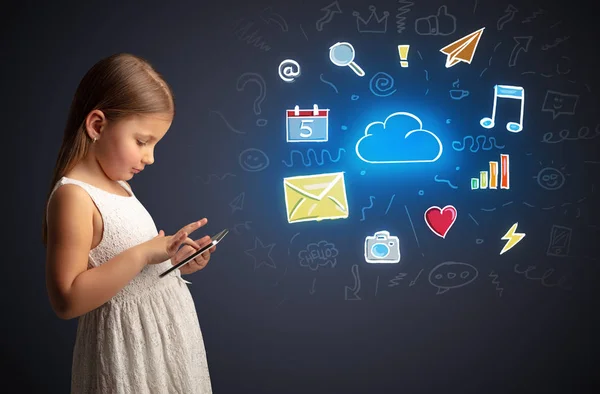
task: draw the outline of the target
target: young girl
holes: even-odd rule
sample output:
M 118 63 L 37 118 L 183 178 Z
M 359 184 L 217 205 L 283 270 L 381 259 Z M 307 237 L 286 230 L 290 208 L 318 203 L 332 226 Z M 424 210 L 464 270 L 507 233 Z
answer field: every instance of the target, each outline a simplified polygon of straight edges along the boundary
M 134 194 L 126 181 L 154 162 L 153 151 L 170 127 L 174 114 L 174 98 L 170 87 L 148 62 L 130 54 L 116 54 L 98 62 L 83 77 L 74 95 L 48 196 L 43 226 L 43 239 L 47 249 L 47 287 L 52 308 L 61 319 L 79 318 L 72 367 L 71 393 L 133 393 L 137 394 L 212 393 L 203 339 L 192 297 L 181 276 L 205 268 L 214 249 L 163 278 L 158 275 L 210 241 L 209 236 L 193 241 L 187 236 L 208 222 L 205 218 L 187 225 L 170 237 L 158 232 L 152 218 Z

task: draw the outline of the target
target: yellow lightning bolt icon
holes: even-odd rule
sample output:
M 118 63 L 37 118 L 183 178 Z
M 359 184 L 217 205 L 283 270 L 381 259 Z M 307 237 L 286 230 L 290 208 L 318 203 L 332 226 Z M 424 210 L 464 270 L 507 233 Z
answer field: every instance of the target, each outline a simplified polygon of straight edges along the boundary
M 501 239 L 508 241 L 503 248 L 500 253 L 500 255 L 511 249 L 513 247 L 525 237 L 526 233 L 515 233 L 518 225 L 518 222 L 511 226 L 511 227 Z

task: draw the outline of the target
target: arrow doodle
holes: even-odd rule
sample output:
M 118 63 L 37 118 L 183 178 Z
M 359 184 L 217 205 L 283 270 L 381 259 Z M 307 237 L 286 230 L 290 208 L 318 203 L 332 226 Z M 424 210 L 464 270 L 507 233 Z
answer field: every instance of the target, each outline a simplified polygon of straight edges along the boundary
M 510 67 L 514 67 L 516 64 L 518 56 L 520 52 L 527 52 L 531 41 L 533 37 L 531 36 L 525 36 L 521 37 L 512 37 L 516 43 L 512 50 L 509 60 L 508 65 Z
M 351 270 L 354 280 L 354 285 L 351 287 L 345 285 L 345 300 L 349 301 L 350 300 L 363 300 L 358 294 L 361 288 L 361 281 L 358 269 L 358 264 L 353 264 Z
M 502 30 L 504 25 L 514 19 L 515 15 L 518 11 L 518 9 L 513 6 L 514 5 L 509 4 L 505 11 L 505 15 L 504 15 L 498 19 L 497 24 L 497 30 Z
M 333 18 L 335 14 L 341 14 L 342 12 L 339 5 L 337 0 L 330 4 L 320 10 L 326 14 L 316 22 L 316 31 L 322 31 L 324 25 L 330 22 Z

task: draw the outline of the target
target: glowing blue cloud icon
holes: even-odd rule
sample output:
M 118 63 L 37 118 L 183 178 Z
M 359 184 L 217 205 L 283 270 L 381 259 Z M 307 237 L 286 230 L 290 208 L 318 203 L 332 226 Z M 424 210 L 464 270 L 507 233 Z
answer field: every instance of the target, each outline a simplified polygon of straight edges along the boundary
M 436 162 L 441 156 L 443 151 L 441 140 L 432 132 L 424 129 L 421 120 L 413 114 L 406 112 L 395 112 L 388 116 L 383 122 L 377 121 L 371 123 L 366 127 L 364 136 L 359 139 L 356 145 L 356 155 L 365 162 L 377 164 L 392 163 L 396 164 L 403 163 Z

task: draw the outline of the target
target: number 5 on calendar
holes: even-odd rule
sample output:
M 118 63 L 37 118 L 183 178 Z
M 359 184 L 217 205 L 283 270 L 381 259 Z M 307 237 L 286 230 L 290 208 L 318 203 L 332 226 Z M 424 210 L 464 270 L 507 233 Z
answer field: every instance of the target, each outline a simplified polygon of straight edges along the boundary
M 328 142 L 328 119 L 329 109 L 319 109 L 315 103 L 312 110 L 301 110 L 297 104 L 293 110 L 286 110 L 286 136 L 287 142 Z

